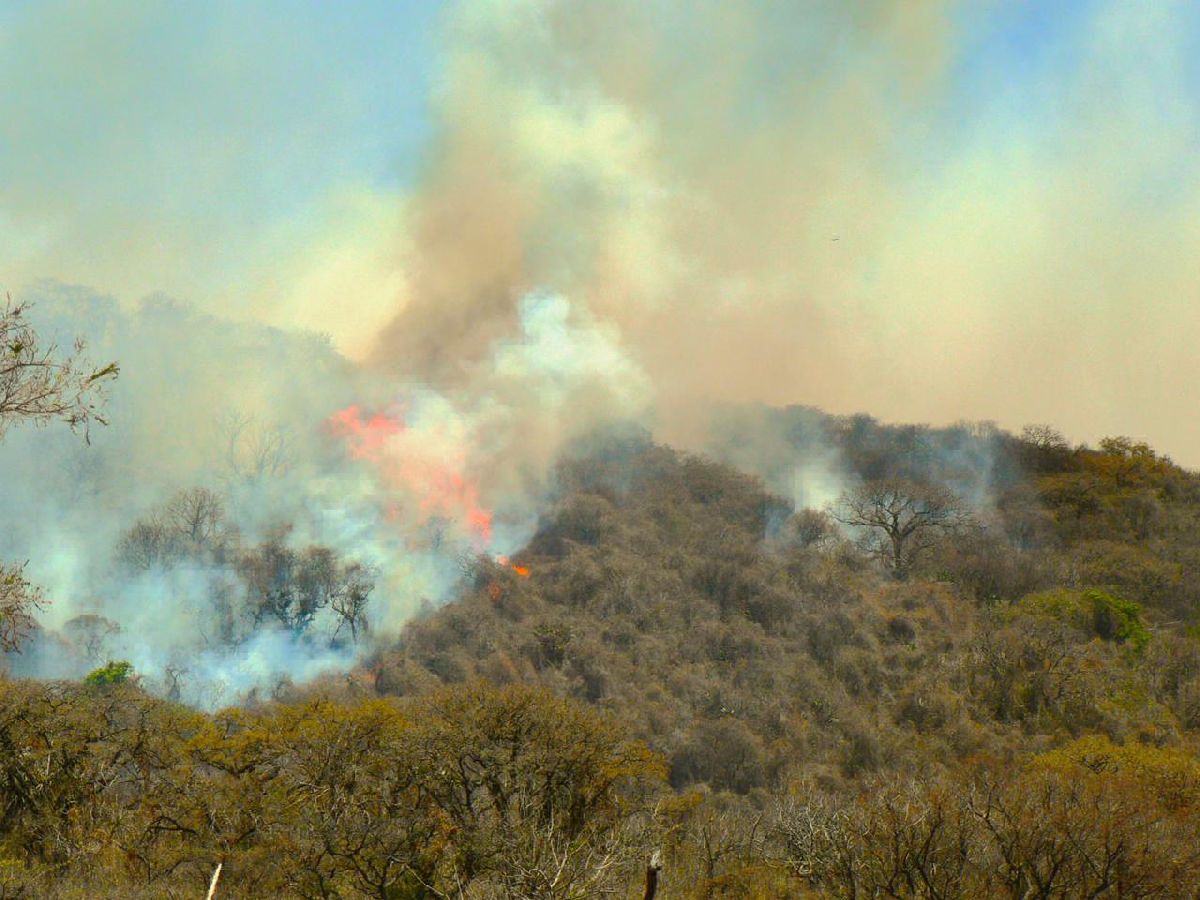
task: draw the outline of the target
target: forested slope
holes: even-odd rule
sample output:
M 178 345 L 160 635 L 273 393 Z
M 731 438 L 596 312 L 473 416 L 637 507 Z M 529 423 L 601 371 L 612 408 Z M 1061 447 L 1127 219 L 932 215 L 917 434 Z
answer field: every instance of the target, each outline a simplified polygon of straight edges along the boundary
M 827 513 L 809 510 L 793 514 L 754 479 L 722 465 L 635 440 L 613 451 L 608 459 L 576 461 L 563 467 L 564 495 L 517 562 L 529 575 L 481 559 L 474 570 L 474 591 L 410 626 L 400 647 L 377 658 L 375 686 L 382 693 L 418 693 L 433 681 L 532 681 L 614 712 L 671 759 L 672 783 L 748 793 L 810 775 L 837 785 L 874 771 L 921 772 L 978 754 L 1036 750 L 1088 732 L 1160 743 L 1186 739 L 1194 724 L 1200 646 L 1193 639 L 1200 480 L 1136 444 L 1111 440 L 1101 450 L 1073 449 L 1041 431 L 1023 440 L 988 432 L 996 464 L 969 522 L 937 533 L 901 580 Z M 882 457 L 859 452 L 857 478 L 921 495 L 923 484 L 955 477 L 933 453 L 919 467 L 901 450 Z M 934 443 L 944 435 L 873 426 L 873 440 Z
M 759 475 L 656 444 L 638 431 L 608 434 L 561 461 L 555 496 L 527 547 L 510 559 L 464 558 L 461 596 L 411 622 L 398 642 L 381 646 L 359 668 L 212 715 L 148 696 L 125 667 L 102 667 L 82 685 L 5 680 L 0 696 L 0 881 L 6 896 L 197 896 L 220 860 L 225 896 L 554 897 L 638 896 L 652 850 L 663 854 L 659 898 L 821 896 L 1183 896 L 1200 878 L 1200 641 L 1196 638 L 1200 477 L 1125 438 L 1074 448 L 1046 427 L 1016 437 L 989 427 L 908 428 L 791 409 L 768 414 L 798 455 L 817 440 L 838 463 L 843 495 L 822 509 L 799 509 L 764 486 L 779 474 L 758 464 Z

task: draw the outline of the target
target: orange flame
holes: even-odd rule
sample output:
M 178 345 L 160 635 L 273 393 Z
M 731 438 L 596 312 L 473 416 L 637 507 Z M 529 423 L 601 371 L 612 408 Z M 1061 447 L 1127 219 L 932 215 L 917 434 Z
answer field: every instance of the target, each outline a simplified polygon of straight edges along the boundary
M 351 458 L 369 462 L 377 469 L 385 484 L 399 492 L 416 498 L 418 513 L 425 518 L 440 516 L 463 523 L 481 544 L 486 546 L 492 538 L 492 515 L 480 502 L 478 486 L 442 455 L 431 452 L 424 456 L 401 443 L 407 428 L 402 418 L 379 412 L 365 419 L 361 407 L 355 404 L 333 414 L 327 423 L 333 434 L 343 440 Z M 399 502 L 388 502 L 387 518 L 399 519 L 404 507 Z
M 508 557 L 503 555 L 499 555 L 495 557 L 498 564 L 509 569 L 519 576 L 524 578 L 530 576 L 530 569 L 522 565 L 512 563 Z
M 403 422 L 379 412 L 364 422 L 359 405 L 355 404 L 333 414 L 328 421 L 333 432 L 345 440 L 348 452 L 352 458 L 378 462 L 388 441 L 403 430 Z

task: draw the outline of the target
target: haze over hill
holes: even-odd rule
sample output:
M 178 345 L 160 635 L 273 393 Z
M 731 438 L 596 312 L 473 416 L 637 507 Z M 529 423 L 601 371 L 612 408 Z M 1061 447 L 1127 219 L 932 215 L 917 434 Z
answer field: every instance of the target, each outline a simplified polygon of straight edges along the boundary
M 652 383 L 666 437 L 693 437 L 696 413 L 715 400 L 812 404 L 841 414 L 865 410 L 894 422 L 993 419 L 1010 428 L 1051 420 L 1077 441 L 1130 432 L 1186 463 L 1200 464 L 1200 432 L 1172 406 L 1178 385 L 1196 377 L 1197 310 L 1189 280 L 1196 245 L 1196 9 L 1178 1 L 1142 8 L 1112 0 L 1043 5 L 857 2 L 715 4 L 543 3 L 364 4 L 350 10 L 212 5 L 185 18 L 127 1 L 98 14 L 83 3 L 10 4 L 2 18 L 2 80 L 11 86 L 0 165 L 0 271 L 11 290 L 42 277 L 89 285 L 130 305 L 160 290 L 221 315 L 330 332 L 339 348 L 398 377 L 446 385 L 465 378 L 496 340 L 517 336 L 519 299 L 531 290 L 554 290 L 620 334 L 620 345 Z
M 1200 377 L 1194 274 L 1200 243 L 1200 7 L 1185 3 L 820 0 L 809 3 L 603 0 L 205 4 L 49 0 L 0 6 L 0 287 L 14 293 L 0 308 L 0 897 L 214 896 L 266 896 L 416 900 L 846 897 L 1172 897 L 1200 882 L 1200 473 L 1200 426 L 1179 388 Z

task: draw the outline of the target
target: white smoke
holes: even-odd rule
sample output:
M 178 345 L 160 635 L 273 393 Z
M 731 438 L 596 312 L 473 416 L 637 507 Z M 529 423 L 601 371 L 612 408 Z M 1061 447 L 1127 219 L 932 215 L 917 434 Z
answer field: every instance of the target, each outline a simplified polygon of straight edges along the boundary
M 615 335 L 561 295 L 535 292 L 522 301 L 516 333 L 497 341 L 490 356 L 453 393 L 418 383 L 398 385 L 350 365 L 321 337 L 216 319 L 164 298 L 149 299 L 130 311 L 81 289 L 43 285 L 28 293 L 36 324 L 48 338 L 81 333 L 93 358 L 119 359 L 123 370 L 109 403 L 110 426 L 93 432 L 90 447 L 64 429 L 14 428 L 0 447 L 0 506 L 10 526 L 0 537 L 0 560 L 28 560 L 27 574 L 51 599 L 40 621 L 45 631 L 22 656 L 9 658 L 14 672 L 47 677 L 77 677 L 108 659 L 128 659 L 150 687 L 209 708 L 325 671 L 348 670 L 372 640 L 391 638 L 423 604 L 445 602 L 462 579 L 464 559 L 478 553 L 510 554 L 527 540 L 548 490 L 550 467 L 563 444 L 601 421 L 640 415 L 648 407 L 649 383 L 623 354 Z M 369 637 L 330 639 L 339 624 L 325 609 L 301 633 L 248 614 L 235 559 L 188 559 L 133 571 L 118 559 L 123 536 L 180 490 L 208 488 L 222 499 L 228 530 L 244 548 L 274 538 L 298 553 L 317 544 L 373 572 Z M 365 423 L 383 424 L 367 450 L 338 424 L 352 407 Z M 232 622 L 223 622 L 218 609 L 231 609 Z

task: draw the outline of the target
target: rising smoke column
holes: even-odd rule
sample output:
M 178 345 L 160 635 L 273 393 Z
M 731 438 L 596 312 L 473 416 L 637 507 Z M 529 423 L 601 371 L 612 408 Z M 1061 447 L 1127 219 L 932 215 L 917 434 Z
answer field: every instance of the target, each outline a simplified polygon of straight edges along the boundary
M 367 413 L 356 403 L 332 414 L 327 426 L 342 439 L 350 459 L 369 464 L 381 482 L 380 497 L 395 518 L 411 521 L 438 518 L 465 530 L 480 548 L 516 549 L 512 542 L 525 533 L 550 485 L 549 472 L 562 447 L 601 424 L 645 417 L 652 399 L 650 385 L 641 370 L 625 354 L 615 328 L 603 326 L 584 308 L 558 293 L 535 290 L 522 297 L 517 307 L 518 331 L 513 337 L 497 338 L 468 381 L 437 389 L 424 385 L 409 388 L 385 410 Z M 507 534 L 494 534 L 498 514 Z
M 852 306 L 862 294 L 829 236 L 846 231 L 858 256 L 878 249 L 884 220 L 898 202 L 896 184 L 884 173 L 904 116 L 929 90 L 947 60 L 947 5 L 874 3 L 750 4 L 461 3 L 451 19 L 432 170 L 414 199 L 414 239 L 403 306 L 376 346 L 376 363 L 435 384 L 463 384 L 496 338 L 515 328 L 519 298 L 534 285 L 563 291 L 618 327 L 673 412 L 685 421 L 715 400 L 801 394 L 822 368 L 837 368 L 851 336 L 830 321 L 825 310 Z
M 623 345 L 656 384 L 675 439 L 704 432 L 706 401 L 797 403 L 903 421 L 998 420 L 1004 427 L 1055 421 L 1075 440 L 1128 430 L 1186 462 L 1200 457 L 1200 425 L 1174 410 L 1175 381 L 1200 378 L 1190 338 L 1200 324 L 1192 289 L 1200 205 L 1200 166 L 1196 154 L 1200 10 L 1182 0 L 1006 3 L 947 0 L 738 1 L 466 0 L 437 4 L 316 5 L 281 16 L 279 4 L 207 4 L 201 13 L 124 0 L 98 10 L 77 0 L 3 5 L 0 78 L 7 86 L 0 177 L 0 273 L 14 291 L 29 277 L 67 278 L 136 298 L 162 288 L 219 314 L 325 331 L 356 358 L 375 346 L 374 361 L 402 379 L 438 387 L 467 379 L 497 337 L 516 334 L 518 298 L 537 286 L 559 291 L 621 329 Z M 408 100 L 402 109 L 379 96 L 390 80 Z M 394 51 L 398 39 L 417 45 L 414 55 Z M 411 151 L 432 132 L 417 164 Z
M 714 401 L 803 402 L 912 420 L 978 417 L 1056 421 L 1083 437 L 1101 421 L 1140 431 L 1155 415 L 1197 447 L 1194 419 L 1166 414 L 1176 372 L 1192 372 L 1193 264 L 1200 180 L 1192 153 L 1197 115 L 1194 94 L 1181 89 L 1191 61 L 1182 3 L 1137 10 L 1112 0 L 1078 6 L 1058 47 L 1068 60 L 1030 59 L 1028 82 L 991 78 L 986 58 L 974 77 L 1005 88 L 962 93 L 963 72 L 986 37 L 972 33 L 972 5 L 951 2 L 667 3 L 466 0 L 448 13 L 441 76 L 431 101 L 437 125 L 422 178 L 391 214 L 387 192 L 363 200 L 360 220 L 319 240 L 371 271 L 343 280 L 304 270 L 304 254 L 262 253 L 263 284 L 317 283 L 333 297 L 301 298 L 287 286 L 269 301 L 222 287 L 227 312 L 286 321 L 295 309 L 344 337 L 364 300 L 358 284 L 396 286 L 395 314 L 362 368 L 317 338 L 206 316 L 160 298 L 139 308 L 88 300 L 59 317 L 62 340 L 80 331 L 125 370 L 109 428 L 90 455 L 40 432 L 10 437 L 3 447 L 7 558 L 25 559 L 56 601 L 45 620 L 52 630 L 77 613 L 107 614 L 125 623 L 117 650 L 153 674 L 174 654 L 201 658 L 213 684 L 264 685 L 275 671 L 312 672 L 307 649 L 265 632 L 241 662 L 203 643 L 196 612 L 227 572 L 175 573 L 169 583 L 126 584 L 107 568 L 123 528 L 177 490 L 195 483 L 222 491 L 244 540 L 262 540 L 285 526 L 292 547 L 323 543 L 381 571 L 373 614 L 382 634 L 393 633 L 423 600 L 450 596 L 456 563 L 424 536 L 432 527 L 451 534 L 450 545 L 503 554 L 519 546 L 540 504 L 558 448 L 609 418 L 633 417 L 660 426 L 659 437 L 704 446 Z M 256 449 L 231 441 L 222 420 L 255 423 L 245 434 L 286 434 L 287 462 L 250 479 Z M 837 461 L 818 457 L 818 467 L 791 471 L 802 503 L 836 492 Z M 779 467 L 790 450 L 750 423 L 737 436 L 746 458 Z M 74 256 L 92 253 L 87 231 L 120 232 L 121 225 L 88 218 Z M 32 179 L 18 179 L 24 214 L 41 206 Z M 105 258 L 105 270 L 137 264 L 140 244 L 124 259 Z M 206 269 L 209 255 L 179 252 L 193 270 Z M 1154 355 L 1160 366 L 1128 364 Z
M 438 128 L 426 177 L 413 196 L 404 297 L 376 347 L 375 363 L 440 385 L 464 382 L 496 336 L 515 329 L 517 300 L 533 285 L 560 290 L 614 325 L 657 389 L 662 437 L 701 446 L 712 402 L 810 403 L 832 411 L 911 421 L 997 420 L 1006 427 L 1052 420 L 1082 439 L 1129 428 L 1173 449 L 1200 446 L 1195 423 L 1146 398 L 1171 396 L 1169 371 L 1195 371 L 1186 339 L 1200 320 L 1190 287 L 1200 201 L 1200 173 L 1192 150 L 1200 106 L 1194 68 L 1197 13 L 1172 1 L 1149 9 L 1111 0 L 1055 6 L 844 0 L 803 3 L 467 1 L 448 14 L 445 61 L 434 103 Z M 1172 363 L 1156 367 L 1111 364 L 1132 341 L 1140 358 L 1166 352 Z
M 91 448 L 60 432 L 16 428 L 0 447 L 0 488 L 12 523 L 0 542 L 3 558 L 30 559 L 29 573 L 53 601 L 41 621 L 46 631 L 25 656 L 9 660 L 14 672 L 49 677 L 77 677 L 109 657 L 129 659 L 149 686 L 208 708 L 236 701 L 250 691 L 270 692 L 279 683 L 350 668 L 372 641 L 391 640 L 422 604 L 445 602 L 461 584 L 463 559 L 486 553 L 503 559 L 526 541 L 552 485 L 548 476 L 559 446 L 598 422 L 642 416 L 649 402 L 649 382 L 626 357 L 614 332 L 562 295 L 535 291 L 521 300 L 517 333 L 494 344 L 469 385 L 451 391 L 386 379 L 352 366 L 321 339 L 202 316 L 184 305 L 158 298 L 132 312 L 82 291 L 47 285 L 33 293 L 41 330 L 51 338 L 85 328 L 97 354 L 123 359 L 124 375 L 113 391 L 110 428 L 95 433 Z M 337 639 L 339 622 L 325 609 L 301 632 L 242 608 L 243 579 L 238 559 L 218 552 L 131 568 L 121 561 L 121 547 L 135 522 L 158 513 L 179 490 L 197 487 L 214 492 L 224 507 L 226 533 L 246 549 L 273 540 L 299 554 L 317 545 L 371 571 L 375 586 L 367 612 L 369 632 L 357 643 Z

